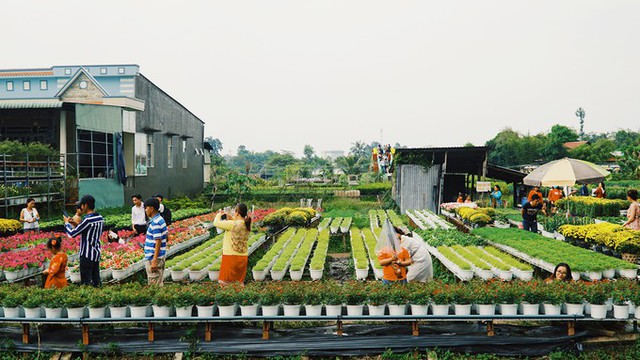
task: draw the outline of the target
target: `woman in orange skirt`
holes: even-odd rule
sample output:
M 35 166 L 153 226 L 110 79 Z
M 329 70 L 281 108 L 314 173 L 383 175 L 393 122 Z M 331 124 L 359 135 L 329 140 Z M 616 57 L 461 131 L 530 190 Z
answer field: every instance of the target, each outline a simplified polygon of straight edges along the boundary
M 47 276 L 44 287 L 49 288 L 54 287 L 59 288 L 63 288 L 67 286 L 67 280 L 65 274 L 67 263 L 67 254 L 61 251 L 61 237 L 48 239 L 47 246 L 48 250 L 54 255 L 50 262 L 49 268 L 42 272 Z
M 235 211 L 231 214 L 226 214 L 221 210 L 219 210 L 214 221 L 214 226 L 225 231 L 223 241 L 223 245 L 222 260 L 220 268 L 219 281 L 219 285 L 226 285 L 233 282 L 244 283 L 248 265 L 248 241 L 251 228 L 251 218 L 248 214 L 248 207 L 244 204 L 240 203 L 235 207 Z

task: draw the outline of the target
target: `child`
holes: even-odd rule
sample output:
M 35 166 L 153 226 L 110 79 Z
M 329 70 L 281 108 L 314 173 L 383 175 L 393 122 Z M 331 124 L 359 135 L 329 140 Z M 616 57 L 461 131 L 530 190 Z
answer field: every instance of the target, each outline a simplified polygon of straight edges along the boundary
M 53 255 L 48 269 L 43 271 L 43 272 L 47 277 L 44 288 L 49 288 L 54 287 L 59 288 L 63 288 L 67 286 L 67 280 L 65 274 L 67 263 L 67 257 L 66 253 L 60 251 L 62 238 L 60 236 L 55 238 L 50 238 L 47 242 L 47 248 Z

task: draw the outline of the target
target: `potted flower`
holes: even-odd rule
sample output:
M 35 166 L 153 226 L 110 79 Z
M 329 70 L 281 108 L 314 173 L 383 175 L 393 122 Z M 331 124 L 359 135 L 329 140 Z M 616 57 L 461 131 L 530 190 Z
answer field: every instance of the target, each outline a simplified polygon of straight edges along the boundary
M 566 291 L 564 288 L 564 283 L 560 282 L 554 282 L 544 285 L 543 291 L 544 295 L 543 304 L 544 314 L 556 316 L 561 314 L 561 310 L 564 299 L 564 292 Z
M 181 264 L 177 264 L 173 266 L 172 266 L 170 270 L 170 274 L 172 281 L 177 282 L 181 281 L 187 277 L 188 273 L 185 269 Z
M 130 295 L 130 303 L 129 307 L 132 318 L 143 318 L 147 316 L 148 308 L 152 301 L 152 295 L 149 289 L 141 286 L 137 284 L 132 285 L 120 290 L 125 291 Z
M 214 296 L 218 309 L 220 317 L 231 317 L 235 316 L 237 295 L 239 289 L 232 285 L 226 285 L 228 286 L 218 288 Z
M 471 305 L 473 300 L 473 294 L 469 290 L 466 284 L 457 284 L 451 288 L 455 315 L 464 316 L 468 316 L 471 312 Z
M 26 291 L 22 289 L 13 289 L 15 290 L 7 293 L 2 300 L 2 304 L 5 318 L 17 318 L 21 317 L 20 310 L 20 306 L 27 297 Z
M 367 303 L 369 315 L 374 316 L 381 316 L 385 315 L 386 304 L 387 300 L 387 287 L 379 282 L 371 282 L 366 285 Z
M 633 288 L 633 285 L 626 281 L 620 280 L 618 284 L 617 282 L 612 293 L 613 302 L 614 318 L 619 319 L 628 319 L 630 310 L 629 304 L 629 300 L 631 299 L 630 293 Z
M 111 318 L 126 318 L 128 306 L 130 302 L 130 297 L 126 292 L 119 289 L 108 289 L 107 293 L 109 297 L 109 309 Z
M 430 297 L 430 290 L 421 283 L 419 283 L 414 286 L 410 286 L 409 291 L 407 295 L 407 299 L 410 305 L 412 315 L 428 315 L 428 306 L 431 300 Z
M 88 294 L 86 288 L 82 287 L 69 286 L 64 288 L 60 291 L 62 295 L 61 298 L 61 305 L 67 309 L 67 318 L 83 318 L 86 316 L 84 315 L 85 307 L 88 302 Z
M 210 280 L 215 282 L 218 281 L 219 277 L 221 262 L 222 261 L 217 261 L 208 268 L 208 275 Z
M 102 318 L 106 317 L 106 306 L 109 305 L 110 298 L 108 292 L 98 288 L 93 288 L 89 290 L 88 297 L 89 318 Z
M 238 302 L 240 306 L 241 314 L 243 316 L 249 316 L 253 317 L 258 315 L 257 314 L 260 298 L 260 294 L 254 286 L 246 286 L 238 295 Z
M 176 286 L 171 289 L 173 296 L 172 301 L 176 311 L 176 317 L 180 317 L 187 318 L 192 316 L 193 308 L 195 301 L 194 291 L 195 291 L 193 287 Z
M 56 288 L 50 289 L 44 289 L 42 296 L 42 304 L 45 309 L 45 314 L 46 318 L 58 319 L 62 317 L 62 311 L 63 295 L 60 290 Z
M 324 285 L 323 298 L 323 302 L 325 306 L 326 316 L 342 316 L 342 308 L 345 301 L 345 293 L 342 286 L 332 283 L 327 283 Z
M 310 283 L 305 289 L 303 296 L 303 302 L 305 306 L 305 312 L 306 316 L 311 316 L 316 317 L 322 315 L 322 305 L 323 299 L 322 288 L 319 283 Z
M 434 286 L 430 294 L 432 314 L 436 316 L 445 316 L 449 314 L 450 304 L 453 303 L 454 298 L 452 293 L 448 285 L 443 286 L 445 287 L 438 286 Z
M 404 284 L 392 284 L 388 289 L 387 293 L 389 313 L 392 316 L 401 316 L 405 315 L 406 311 L 406 307 L 408 302 L 408 290 Z
M 196 288 L 194 288 L 192 294 L 194 302 L 196 306 L 197 314 L 198 317 L 213 317 L 214 312 L 215 294 L 215 290 L 218 287 L 210 286 L 199 286 Z
M 347 316 L 362 316 L 363 312 L 364 303 L 367 299 L 367 295 L 365 290 L 364 285 L 358 282 L 349 282 L 343 284 L 344 295 L 347 306 Z
M 261 288 L 259 293 L 260 297 L 259 301 L 261 305 L 262 315 L 265 316 L 279 316 L 279 306 L 281 299 L 279 295 L 282 284 L 267 283 L 269 284 Z
M 565 305 L 566 315 L 583 315 L 584 311 L 584 300 L 585 296 L 584 287 L 581 282 L 573 282 L 575 283 L 570 283 L 565 286 L 565 290 L 562 294 L 562 300 Z
M 590 304 L 590 310 L 592 318 L 601 319 L 606 318 L 607 312 L 607 305 L 606 303 L 609 297 L 609 294 L 605 287 L 598 283 L 592 283 L 587 286 L 585 296 L 586 301 Z
M 539 315 L 540 307 L 540 303 L 544 298 L 543 292 L 539 289 L 540 283 L 536 281 L 531 281 L 533 282 L 528 283 L 520 288 L 521 293 L 522 307 L 522 315 L 535 316 Z
M 481 282 L 479 283 L 475 283 L 471 285 L 469 291 L 473 292 L 473 296 L 475 299 L 475 303 L 477 307 L 478 315 L 485 316 L 491 316 L 495 315 L 496 305 L 498 302 L 495 286 L 490 286 L 492 285 Z
M 285 283 L 282 288 L 282 299 L 284 314 L 286 316 L 299 316 L 302 302 L 303 302 L 303 293 L 301 288 L 295 283 Z
M 171 308 L 173 304 L 174 298 L 171 287 L 167 286 L 163 287 L 156 286 L 152 286 L 148 288 L 152 296 L 152 302 L 153 316 L 156 318 L 165 318 L 169 317 L 171 312 Z
M 43 303 L 43 289 L 37 288 L 27 288 L 28 296 L 24 300 L 22 304 L 25 314 L 25 318 L 41 318 L 41 307 Z

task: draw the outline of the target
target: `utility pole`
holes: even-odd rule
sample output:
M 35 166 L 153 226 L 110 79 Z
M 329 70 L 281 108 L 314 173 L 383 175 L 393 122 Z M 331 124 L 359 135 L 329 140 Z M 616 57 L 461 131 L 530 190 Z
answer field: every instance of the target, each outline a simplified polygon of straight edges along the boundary
M 576 110 L 575 114 L 580 120 L 580 134 L 579 132 L 580 139 L 584 139 L 584 122 L 585 112 L 581 107 Z

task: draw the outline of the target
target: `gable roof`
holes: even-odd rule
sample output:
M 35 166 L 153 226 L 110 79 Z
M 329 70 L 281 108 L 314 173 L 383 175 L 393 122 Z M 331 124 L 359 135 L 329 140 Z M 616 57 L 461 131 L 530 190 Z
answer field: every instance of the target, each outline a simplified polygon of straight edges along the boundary
M 84 67 L 81 67 L 67 82 L 58 92 L 55 96 L 60 98 L 67 90 L 80 76 L 84 74 L 103 94 L 105 96 L 110 96 L 107 92 L 93 76 L 88 73 Z
M 580 146 L 588 143 L 588 141 L 574 141 L 572 142 L 567 142 L 563 144 L 564 147 L 570 150 L 574 149 Z

